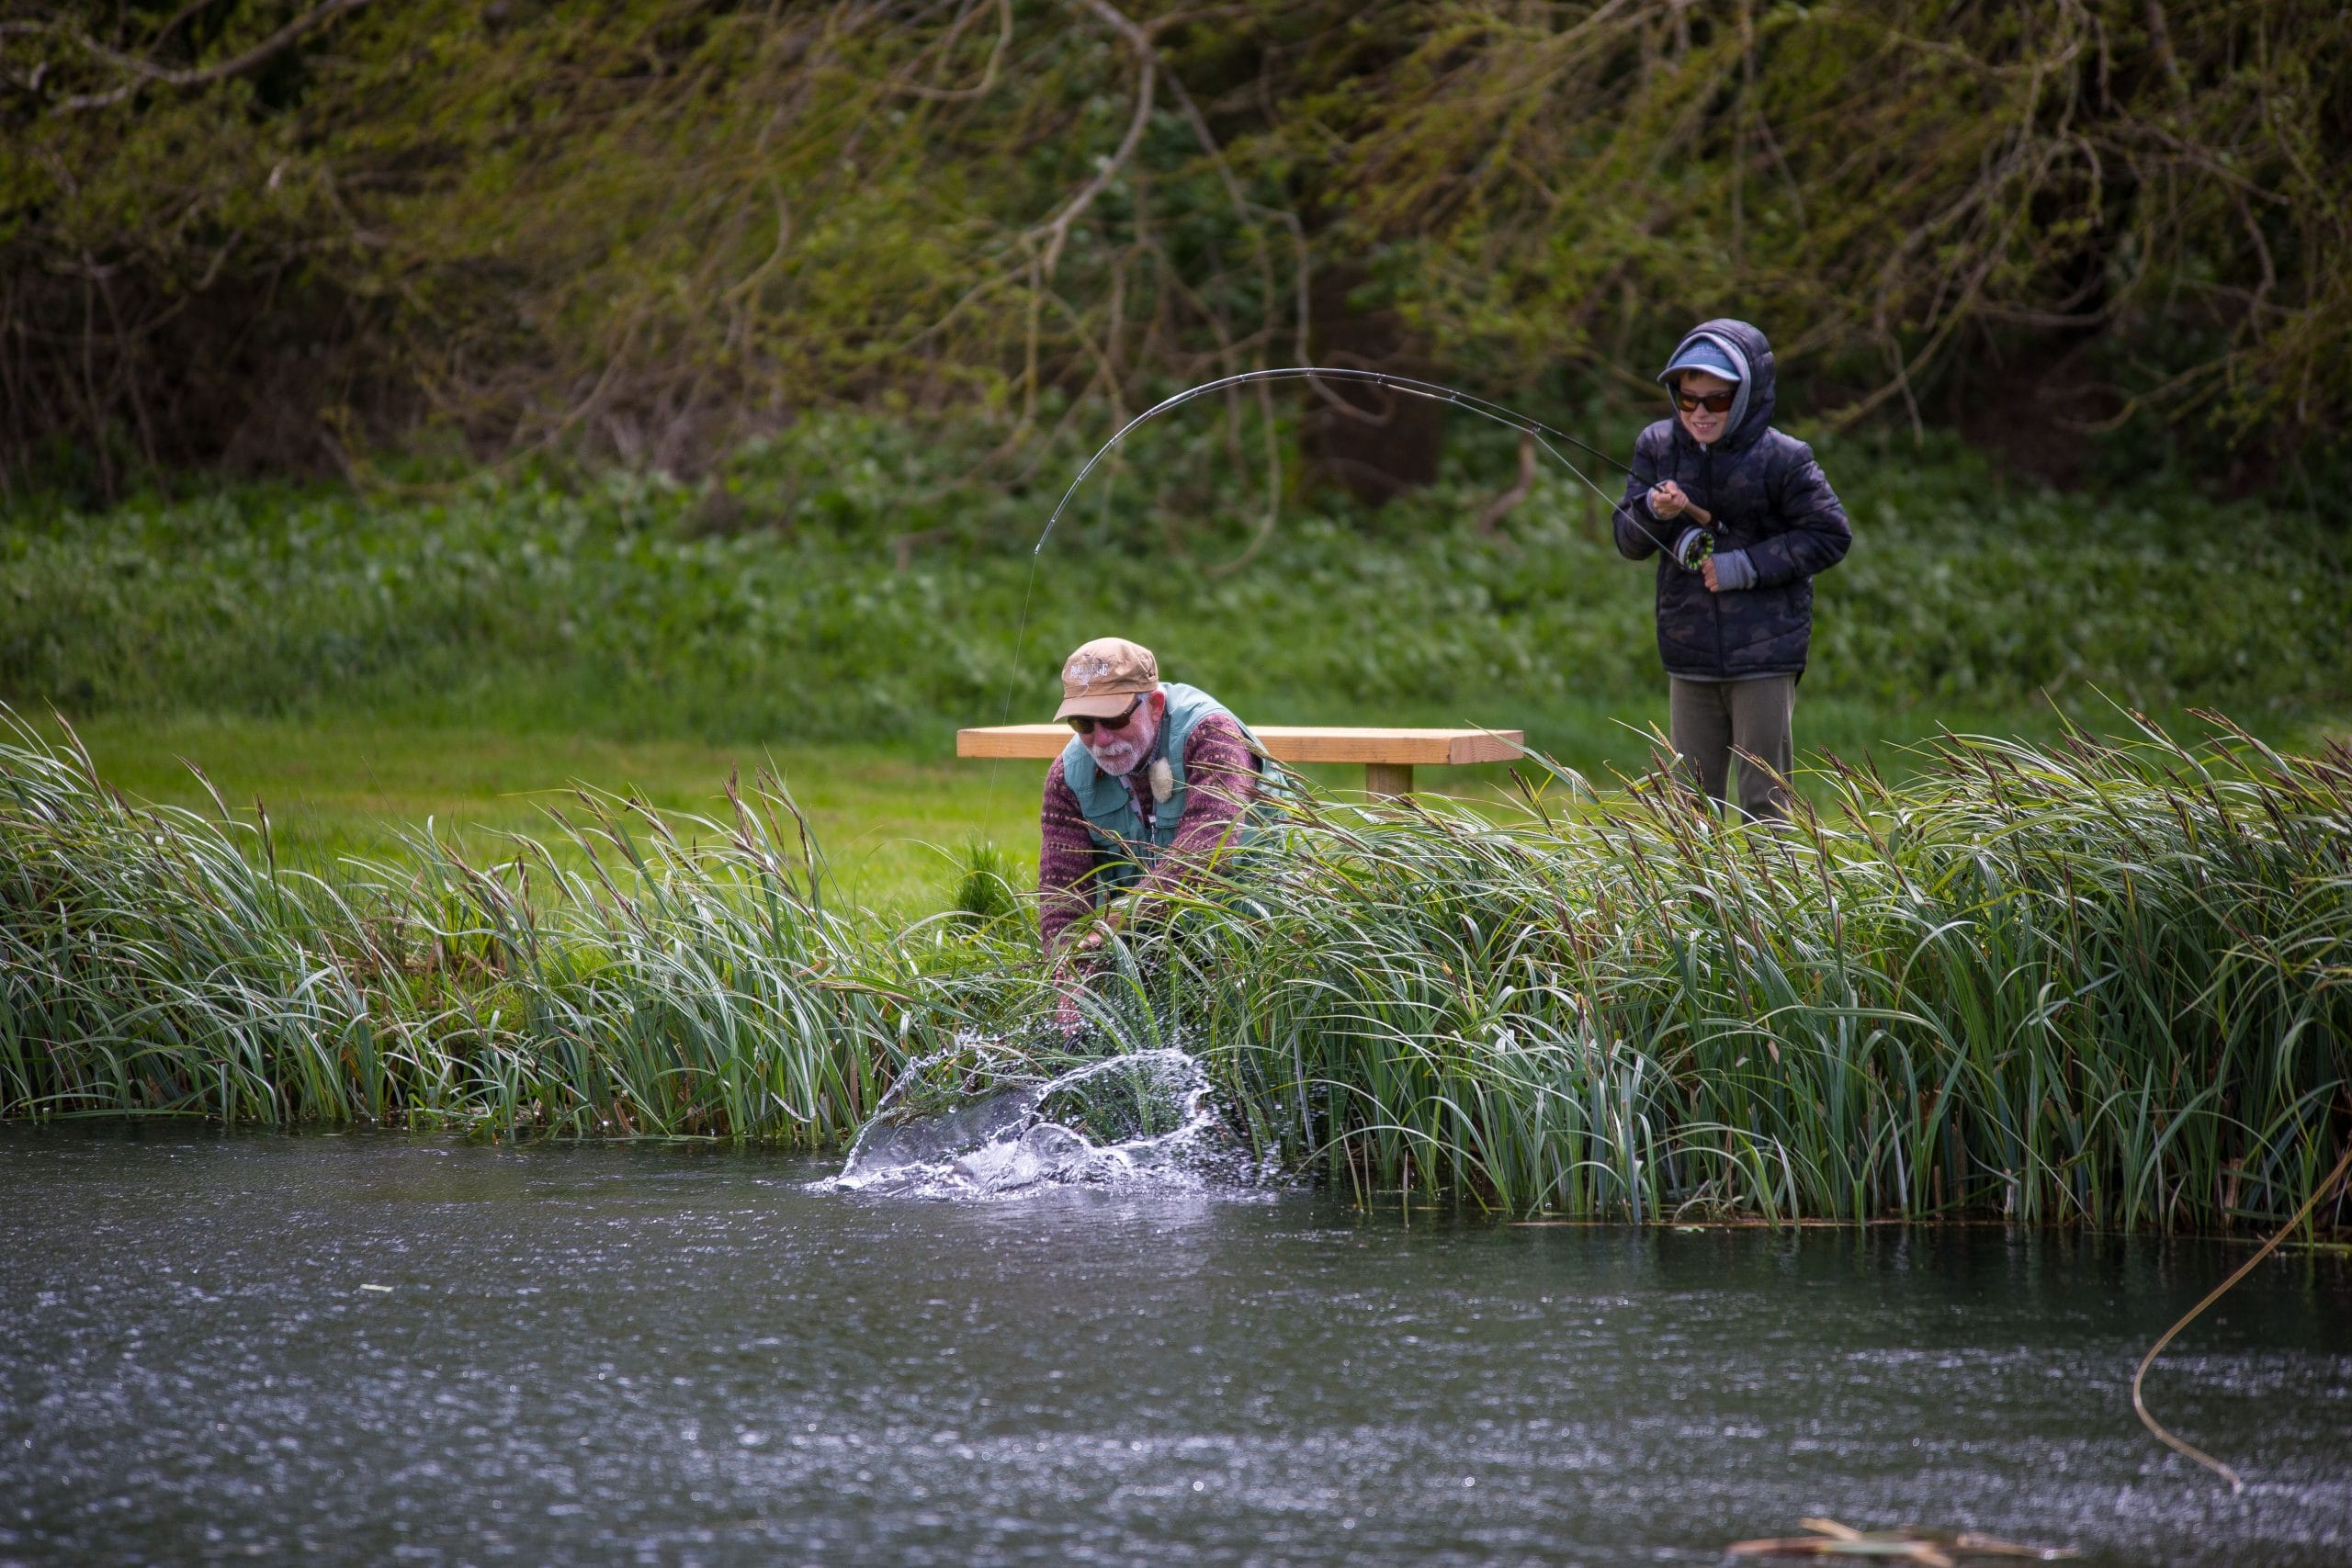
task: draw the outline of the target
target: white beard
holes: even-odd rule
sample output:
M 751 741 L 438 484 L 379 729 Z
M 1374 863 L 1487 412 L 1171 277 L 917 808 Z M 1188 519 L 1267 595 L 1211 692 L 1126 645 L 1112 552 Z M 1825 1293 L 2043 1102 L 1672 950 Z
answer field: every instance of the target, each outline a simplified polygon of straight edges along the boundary
M 1140 749 L 1131 740 L 1122 742 L 1115 748 L 1100 750 L 1090 750 L 1090 753 L 1098 768 L 1102 772 L 1113 776 L 1124 776 L 1132 771 L 1141 758 Z

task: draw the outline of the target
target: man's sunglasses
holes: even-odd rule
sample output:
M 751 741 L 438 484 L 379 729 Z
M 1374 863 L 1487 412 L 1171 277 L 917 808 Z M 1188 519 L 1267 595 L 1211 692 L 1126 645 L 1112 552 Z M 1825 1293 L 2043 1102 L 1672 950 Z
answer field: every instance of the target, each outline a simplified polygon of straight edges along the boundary
M 1737 387 L 1721 392 L 1701 396 L 1677 389 L 1675 395 L 1677 405 L 1683 412 L 1694 412 L 1702 408 L 1712 413 L 1724 413 L 1730 410 L 1736 397 Z
M 1067 721 L 1080 737 L 1089 735 L 1097 728 L 1109 731 L 1119 731 L 1127 727 L 1145 700 L 1139 694 L 1125 712 L 1114 717 L 1092 717 L 1086 716 L 1070 716 Z

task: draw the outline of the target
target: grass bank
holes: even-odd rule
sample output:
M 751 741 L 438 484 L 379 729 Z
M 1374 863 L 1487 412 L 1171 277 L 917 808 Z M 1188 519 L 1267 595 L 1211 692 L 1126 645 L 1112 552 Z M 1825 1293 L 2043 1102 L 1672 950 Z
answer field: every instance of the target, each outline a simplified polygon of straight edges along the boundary
M 1838 768 L 1817 782 L 1828 804 L 1790 831 L 1726 829 L 1654 786 L 1600 796 L 1563 772 L 1521 818 L 1306 802 L 1244 903 L 1212 899 L 1132 930 L 1087 992 L 1095 1051 L 1182 1044 L 1206 1061 L 1240 1136 L 1354 1189 L 1447 1191 L 1508 1210 L 1652 1220 L 1691 1213 L 1848 1219 L 2000 1214 L 2026 1223 L 2212 1229 L 2285 1214 L 2312 1189 L 2352 1129 L 2352 753 L 2291 758 L 2223 728 L 2188 747 L 2152 732 L 2124 746 L 1953 741 L 1901 786 Z M 566 853 L 527 844 L 492 866 L 421 838 L 402 863 L 333 884 L 277 863 L 266 840 L 216 816 L 130 807 L 103 787 L 88 757 L 24 732 L 0 753 L 0 1114 L 172 1113 L 272 1123 L 372 1120 L 483 1131 L 714 1134 L 836 1147 L 906 1065 L 922 1056 L 996 1073 L 1065 1049 L 1041 1027 L 1053 994 L 1024 910 L 897 927 L 828 903 L 808 840 L 785 799 L 746 793 L 700 822 L 609 799 L 572 814 Z
M 1084 442 L 1042 440 L 1028 479 L 983 482 L 1004 431 L 980 421 L 820 417 L 748 450 L 699 489 L 641 475 L 474 474 L 400 492 L 237 489 L 87 513 L 26 505 L 0 518 L 0 694 L 34 715 L 55 704 L 79 726 L 107 779 L 147 800 L 209 808 L 191 759 L 249 824 L 263 800 L 284 862 L 332 874 L 337 858 L 397 859 L 402 825 L 431 821 L 468 856 L 497 858 L 500 832 L 547 832 L 542 808 L 575 780 L 708 814 L 729 773 L 774 761 L 829 847 L 843 896 L 906 919 L 941 908 L 950 851 L 993 838 L 1018 862 L 1033 853 L 1035 770 L 952 763 L 956 727 L 1050 713 L 1057 658 L 1079 640 L 1115 627 L 1151 642 L 1168 668 L 1264 722 L 1485 724 L 1524 728 L 1544 751 L 1597 779 L 1641 773 L 1666 707 L 1649 624 L 1650 570 L 1617 558 L 1589 491 L 1550 470 L 1494 531 L 1477 520 L 1514 470 L 1515 454 L 1483 425 L 1453 429 L 1442 482 L 1375 513 L 1295 483 L 1253 556 L 1264 501 L 1222 446 L 1220 422 L 1187 413 L 1141 431 L 1085 490 L 1033 569 L 1030 548 Z M 1798 714 L 1799 744 L 1904 773 L 1914 744 L 1946 728 L 2050 742 L 2072 719 L 2109 727 L 2114 697 L 2177 725 L 2192 705 L 2219 705 L 2289 750 L 2352 731 L 2352 587 L 2343 541 L 2298 513 L 2206 499 L 2160 476 L 2126 493 L 2060 495 L 2025 485 L 1956 446 L 1860 441 L 1823 446 L 1859 530 L 1853 555 L 1821 581 L 1816 651 Z M 1497 772 L 1423 774 L 1421 784 L 1493 802 L 1509 782 Z

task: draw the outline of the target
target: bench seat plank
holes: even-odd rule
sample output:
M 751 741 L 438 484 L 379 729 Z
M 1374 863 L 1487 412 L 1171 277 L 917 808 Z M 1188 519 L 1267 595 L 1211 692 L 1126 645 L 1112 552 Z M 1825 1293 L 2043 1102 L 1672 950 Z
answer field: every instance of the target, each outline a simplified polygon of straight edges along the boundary
M 1523 731 L 1509 729 L 1269 726 L 1251 727 L 1271 755 L 1281 761 L 1413 765 L 1453 765 L 1516 760 L 1523 754 Z M 1026 724 L 959 729 L 956 754 L 965 758 L 1007 758 L 1047 760 L 1058 755 L 1072 737 L 1067 724 Z

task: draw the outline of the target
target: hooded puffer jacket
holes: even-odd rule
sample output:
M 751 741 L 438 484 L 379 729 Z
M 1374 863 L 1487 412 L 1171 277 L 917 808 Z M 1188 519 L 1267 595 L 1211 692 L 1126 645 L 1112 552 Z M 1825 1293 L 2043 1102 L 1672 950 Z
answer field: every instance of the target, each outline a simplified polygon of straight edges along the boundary
M 1672 416 L 1646 427 L 1637 439 L 1625 493 L 1612 518 L 1615 546 L 1630 560 L 1657 555 L 1656 614 L 1660 657 L 1670 674 L 1712 681 L 1802 672 L 1806 665 L 1812 619 L 1813 577 L 1843 558 L 1852 540 L 1849 519 L 1807 445 L 1770 427 L 1775 407 L 1775 364 L 1766 335 L 1744 321 L 1719 319 L 1702 323 L 1677 347 L 1677 357 L 1693 338 L 1705 337 L 1747 369 L 1722 438 L 1702 448 Z M 1716 551 L 1745 550 L 1756 579 L 1749 588 L 1711 592 L 1702 575 L 1674 561 L 1670 548 L 1688 523 L 1657 519 L 1646 505 L 1646 491 L 1669 478 L 1712 515 Z

